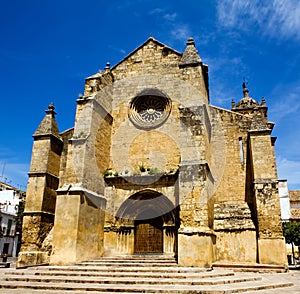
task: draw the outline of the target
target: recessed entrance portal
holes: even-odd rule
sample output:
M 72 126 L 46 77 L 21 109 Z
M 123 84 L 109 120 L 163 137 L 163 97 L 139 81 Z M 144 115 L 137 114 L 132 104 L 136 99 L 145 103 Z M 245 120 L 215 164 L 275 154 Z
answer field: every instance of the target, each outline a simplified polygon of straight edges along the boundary
M 176 244 L 177 240 L 177 226 L 176 228 L 177 211 L 171 201 L 165 196 L 160 193 L 149 189 L 145 189 L 133 195 L 123 202 L 118 211 L 116 218 L 118 225 L 120 229 L 118 230 L 117 249 L 119 254 L 164 254 L 168 255 L 177 254 L 177 248 Z
M 156 219 L 143 220 L 139 220 L 135 222 L 135 230 L 134 249 L 134 253 L 144 254 L 159 253 L 163 253 L 163 239 L 162 218 L 154 218 Z

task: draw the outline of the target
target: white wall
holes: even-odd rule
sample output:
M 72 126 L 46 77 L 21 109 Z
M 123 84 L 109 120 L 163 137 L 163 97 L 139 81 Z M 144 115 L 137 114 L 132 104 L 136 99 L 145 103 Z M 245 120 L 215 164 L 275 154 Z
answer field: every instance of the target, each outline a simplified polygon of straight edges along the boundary
M 290 203 L 288 189 L 287 181 L 285 180 L 279 180 L 278 186 L 279 188 L 279 192 L 281 211 L 281 216 L 282 220 L 286 220 L 288 221 L 290 217 Z

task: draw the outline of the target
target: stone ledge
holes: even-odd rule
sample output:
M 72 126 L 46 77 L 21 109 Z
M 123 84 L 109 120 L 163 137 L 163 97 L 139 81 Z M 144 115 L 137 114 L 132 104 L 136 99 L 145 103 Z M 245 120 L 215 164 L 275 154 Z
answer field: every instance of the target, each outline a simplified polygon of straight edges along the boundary
M 104 195 L 100 195 L 92 191 L 82 187 L 80 185 L 76 184 L 65 184 L 64 186 L 56 190 L 56 191 L 59 197 L 59 195 L 73 194 L 78 193 L 83 194 L 95 205 L 99 208 L 104 206 L 106 202 L 106 199 Z
M 189 235 L 216 235 L 214 231 L 212 229 L 208 228 L 200 228 L 188 227 L 178 228 L 178 234 Z
M 165 183 L 165 185 L 173 185 L 174 183 L 178 178 L 178 172 L 174 172 L 176 173 L 167 173 L 169 174 L 163 173 L 154 174 L 136 175 L 128 176 L 124 175 L 120 176 L 112 176 L 104 177 L 105 183 L 109 186 L 120 186 L 125 185 L 129 183 L 134 186 L 147 185 L 160 183 L 161 184 Z
M 48 252 L 37 251 L 33 251 L 31 252 L 20 252 L 18 258 L 17 265 L 16 263 L 16 268 L 25 268 L 34 266 L 49 265 L 50 258 L 48 254 Z
M 216 203 L 214 206 L 214 214 L 215 218 L 214 225 L 214 229 L 217 231 L 226 230 L 224 231 L 250 230 L 255 230 L 255 226 L 253 221 L 251 217 L 251 211 L 246 201 L 241 203 Z
M 245 263 L 225 262 L 215 262 L 211 265 L 213 269 L 218 269 L 222 268 L 227 269 L 232 269 L 235 271 L 239 271 L 260 272 L 277 272 L 279 273 L 288 272 L 288 266 L 284 264 L 282 265 L 261 264 L 257 263 Z

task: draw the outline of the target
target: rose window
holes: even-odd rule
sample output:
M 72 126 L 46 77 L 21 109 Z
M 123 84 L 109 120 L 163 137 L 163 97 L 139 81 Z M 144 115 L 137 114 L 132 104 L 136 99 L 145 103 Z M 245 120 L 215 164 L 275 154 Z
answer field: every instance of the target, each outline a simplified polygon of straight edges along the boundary
M 136 127 L 146 129 L 150 129 L 155 128 L 159 126 L 165 122 L 169 115 L 171 108 L 171 102 L 169 98 L 164 94 L 160 91 L 156 89 L 145 89 L 141 93 L 132 99 L 130 106 L 129 117 L 132 122 Z

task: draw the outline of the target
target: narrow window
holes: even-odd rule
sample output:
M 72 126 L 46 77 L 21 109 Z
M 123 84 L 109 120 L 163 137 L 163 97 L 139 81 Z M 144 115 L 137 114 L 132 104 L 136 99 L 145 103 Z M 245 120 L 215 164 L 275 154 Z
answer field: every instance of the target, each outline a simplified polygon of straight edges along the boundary
M 9 219 L 7 224 L 7 228 L 6 235 L 9 236 L 11 232 L 12 222 L 12 221 L 13 220 Z
M 240 161 L 243 166 L 244 164 L 244 159 L 243 144 L 242 137 L 239 137 L 239 142 L 240 156 Z

